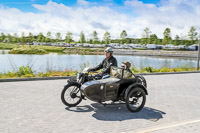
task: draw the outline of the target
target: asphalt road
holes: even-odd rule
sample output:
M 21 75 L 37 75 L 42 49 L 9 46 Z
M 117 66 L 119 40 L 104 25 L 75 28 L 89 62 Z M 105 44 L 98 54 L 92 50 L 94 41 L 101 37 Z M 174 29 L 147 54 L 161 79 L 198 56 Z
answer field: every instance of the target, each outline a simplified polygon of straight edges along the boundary
M 170 132 L 175 133 L 199 133 L 200 127 L 200 73 L 195 73 L 193 74 L 184 74 L 162 75 L 151 75 L 145 76 L 148 84 L 148 91 L 149 93 L 145 106 L 142 111 L 135 113 L 131 113 L 126 109 L 125 105 L 103 106 L 90 100 L 82 101 L 77 107 L 69 108 L 62 104 L 60 98 L 60 94 L 67 80 L 52 80 L 32 81 L 10 82 L 4 82 L 0 83 L 0 133 L 25 133 L 29 132 L 34 133 L 97 133 L 141 133 L 145 132 L 152 133 L 166 133 Z

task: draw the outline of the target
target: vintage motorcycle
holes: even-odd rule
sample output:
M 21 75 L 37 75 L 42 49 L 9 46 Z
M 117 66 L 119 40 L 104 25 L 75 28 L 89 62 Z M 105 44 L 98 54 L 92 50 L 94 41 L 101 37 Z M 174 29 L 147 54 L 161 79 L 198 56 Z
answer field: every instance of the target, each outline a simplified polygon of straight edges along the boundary
M 146 95 L 148 95 L 147 89 L 147 85 L 146 81 L 144 77 L 140 75 L 136 75 L 132 73 L 129 69 L 124 69 L 116 67 L 111 67 L 111 71 L 110 78 L 105 79 L 101 79 L 98 77 L 88 72 L 88 68 L 85 68 L 82 72 L 77 74 L 77 78 L 76 80 L 72 79 L 68 80 L 68 83 L 64 87 L 61 94 L 61 99 L 62 101 L 66 106 L 73 107 L 79 104 L 82 100 L 82 99 L 86 100 L 86 98 L 104 105 L 107 105 L 106 101 L 111 101 L 115 103 L 119 102 L 120 103 L 124 103 L 130 112 L 137 112 L 141 110 L 144 106 L 146 101 Z

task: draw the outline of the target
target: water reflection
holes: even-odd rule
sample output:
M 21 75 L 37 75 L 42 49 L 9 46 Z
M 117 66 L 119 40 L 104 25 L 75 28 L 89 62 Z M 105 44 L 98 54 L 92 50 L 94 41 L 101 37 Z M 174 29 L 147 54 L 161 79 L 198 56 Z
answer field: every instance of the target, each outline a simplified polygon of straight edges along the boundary
M 61 55 L 57 54 L 37 55 L 24 55 L 4 54 L 0 54 L 0 72 L 4 72 L 16 70 L 21 66 L 26 66 L 28 65 L 32 67 L 35 72 L 44 72 L 48 70 L 52 70 L 63 71 L 63 70 L 72 68 L 72 70 L 80 70 L 80 66 L 84 63 L 88 64 L 91 66 L 95 66 L 101 62 L 105 57 L 105 55 Z M 118 65 L 120 66 L 122 61 L 126 60 L 131 62 L 134 66 L 138 68 L 151 67 L 155 68 L 168 67 L 172 68 L 176 67 L 187 66 L 192 67 L 196 67 L 196 61 L 195 59 L 175 58 L 158 57 L 142 56 L 127 56 L 115 55 L 115 56 L 118 61 Z

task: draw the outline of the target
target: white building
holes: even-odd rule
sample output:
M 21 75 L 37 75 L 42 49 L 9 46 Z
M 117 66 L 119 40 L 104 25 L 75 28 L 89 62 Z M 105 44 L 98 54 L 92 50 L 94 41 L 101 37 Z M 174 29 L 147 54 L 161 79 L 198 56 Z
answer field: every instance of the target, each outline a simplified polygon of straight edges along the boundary
M 147 49 L 156 49 L 157 45 L 155 44 L 148 44 L 146 45 Z

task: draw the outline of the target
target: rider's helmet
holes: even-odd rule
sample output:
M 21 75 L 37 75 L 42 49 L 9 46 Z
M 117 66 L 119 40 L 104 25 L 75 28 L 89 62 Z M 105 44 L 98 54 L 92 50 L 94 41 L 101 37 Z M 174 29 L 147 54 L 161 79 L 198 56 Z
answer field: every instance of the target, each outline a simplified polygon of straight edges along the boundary
M 107 47 L 105 50 L 105 52 L 109 53 L 113 53 L 113 49 L 111 47 Z
M 122 62 L 122 63 L 121 67 L 125 69 L 129 69 L 131 67 L 131 63 L 127 61 L 126 61 Z

